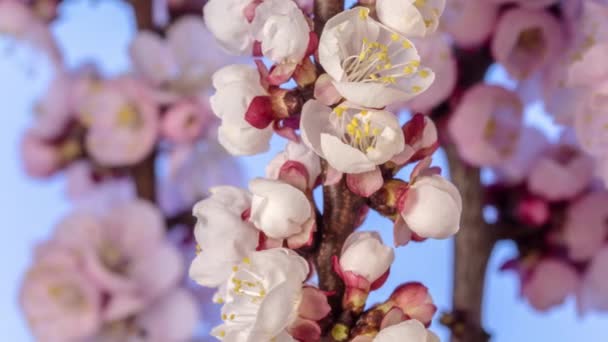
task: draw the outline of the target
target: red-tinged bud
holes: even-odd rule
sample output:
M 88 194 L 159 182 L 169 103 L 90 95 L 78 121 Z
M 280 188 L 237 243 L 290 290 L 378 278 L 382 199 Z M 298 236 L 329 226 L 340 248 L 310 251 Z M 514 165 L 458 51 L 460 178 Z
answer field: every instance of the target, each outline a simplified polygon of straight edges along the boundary
M 309 174 L 307 169 L 305 165 L 299 162 L 291 160 L 288 160 L 280 167 L 278 179 L 287 183 L 305 192 L 307 191 L 308 187 Z
M 245 115 L 245 120 L 252 126 L 259 129 L 263 129 L 269 126 L 273 122 L 274 118 L 272 110 L 272 101 L 271 97 L 267 96 L 258 96 L 253 98 Z
M 289 81 L 296 69 L 298 65 L 297 63 L 285 63 L 283 64 L 278 64 L 272 67 L 269 74 L 268 79 L 270 85 L 278 86 Z
M 433 300 L 429 293 L 428 288 L 420 283 L 412 282 L 400 286 L 394 291 L 389 300 L 394 306 L 402 310 L 403 313 L 413 319 L 420 321 L 428 327 L 437 309 L 433 302 Z
M 356 174 L 346 174 L 346 183 L 349 189 L 354 193 L 362 197 L 369 197 L 381 188 L 384 182 L 382 174 L 379 168 L 377 168 L 372 171 Z
M 530 226 L 535 227 L 540 227 L 547 223 L 549 219 L 550 215 L 550 211 L 548 203 L 544 200 L 536 197 L 529 197 L 520 201 L 517 207 L 516 212 L 518 218 L 525 223 Z
M 305 58 L 297 67 L 293 75 L 294 79 L 298 85 L 298 86 L 302 88 L 307 87 L 314 84 L 317 78 L 316 66 L 309 58 Z
M 402 128 L 404 135 L 406 147 L 403 152 L 393 158 L 392 161 L 397 164 L 400 165 L 420 160 L 430 156 L 437 150 L 439 146 L 437 128 L 431 119 L 422 114 L 415 114 Z
M 309 42 L 306 53 L 306 56 L 310 56 L 315 54 L 318 48 L 319 44 L 319 38 L 317 34 L 313 31 L 311 31 L 309 37 Z
M 284 89 L 278 88 L 274 88 L 270 90 L 270 95 L 272 103 L 272 110 L 276 119 L 283 119 L 300 113 L 302 106 L 302 99 L 300 95 L 297 91 L 292 91 Z

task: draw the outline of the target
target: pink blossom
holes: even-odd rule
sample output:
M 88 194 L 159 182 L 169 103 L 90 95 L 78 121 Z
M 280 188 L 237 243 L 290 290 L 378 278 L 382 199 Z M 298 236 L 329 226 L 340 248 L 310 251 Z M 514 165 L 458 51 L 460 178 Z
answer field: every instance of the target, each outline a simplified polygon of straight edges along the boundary
M 56 146 L 46 141 L 29 131 L 30 132 L 26 132 L 21 143 L 21 156 L 23 161 L 25 172 L 30 176 L 40 178 L 48 177 L 52 175 L 62 167 L 62 159 L 60 149 Z
M 605 128 L 608 123 L 608 115 L 606 115 L 606 105 L 608 102 L 608 81 L 605 81 L 588 90 L 588 97 L 583 110 L 575 119 L 574 125 L 576 132 L 578 142 L 583 150 L 592 155 L 601 159 L 606 155 L 606 148 L 608 145 L 608 132 Z
M 492 52 L 497 62 L 501 63 L 513 78 L 522 79 L 528 78 L 534 72 L 548 65 L 558 56 L 562 48 L 563 35 L 559 22 L 550 13 L 539 10 L 532 10 L 517 8 L 508 11 L 501 16 L 492 43 Z
M 440 22 L 441 27 L 452 36 L 457 45 L 468 47 L 480 45 L 490 37 L 495 27 L 498 14 L 498 6 L 491 1 L 485 0 L 453 0 L 447 2 L 446 7 Z
M 83 272 L 110 296 L 102 314 L 103 318 L 110 321 L 123 318 L 138 311 L 176 285 L 183 273 L 183 265 L 178 251 L 164 239 L 164 222 L 159 212 L 149 203 L 142 201 L 115 203 L 110 209 L 97 214 L 90 212 L 75 212 L 59 223 L 54 240 L 85 255 Z
M 539 9 L 549 6 L 559 1 L 560 0 L 490 0 L 498 4 L 504 4 L 509 3 L 516 4 L 519 6 L 528 8 Z
M 88 129 L 85 139 L 86 148 L 91 157 L 99 163 L 108 166 L 119 166 L 132 165 L 141 161 L 151 153 L 158 136 L 159 126 L 158 110 L 153 96 L 145 85 L 136 79 L 128 77 L 124 77 L 100 83 L 99 88 L 88 93 L 79 106 L 79 110 L 82 120 Z
M 407 107 L 413 111 L 427 113 L 434 107 L 447 99 L 452 92 L 456 84 L 457 76 L 457 67 L 456 62 L 446 36 L 440 34 L 436 34 L 422 39 L 418 39 L 413 41 L 421 57 L 421 60 L 425 62 L 429 68 L 433 70 L 435 74 L 435 80 L 431 86 L 424 92 L 407 103 Z
M 475 86 L 466 93 L 450 120 L 448 128 L 450 134 L 456 145 L 460 155 L 464 160 L 476 166 L 498 165 L 512 155 L 516 148 L 522 126 L 523 106 L 516 94 L 498 86 L 482 84 Z
M 569 295 L 575 294 L 579 286 L 579 276 L 574 268 L 565 263 L 555 259 L 543 259 L 534 268 L 529 276 L 523 281 L 522 288 L 522 295 L 527 299 L 531 306 L 540 311 L 545 311 L 555 306 L 562 304 Z
M 534 127 L 524 126 L 518 143 L 515 151 L 508 159 L 504 161 L 495 169 L 501 181 L 509 183 L 518 183 L 524 180 L 528 175 L 531 169 L 534 165 L 538 157 L 550 146 L 546 136 L 541 131 Z
M 33 123 L 31 128 L 38 136 L 50 139 L 58 137 L 66 128 L 69 122 L 73 117 L 71 97 L 72 80 L 71 76 L 59 72 L 48 86 L 47 91 L 37 102 L 34 107 L 35 114 Z
M 172 105 L 164 114 L 161 124 L 161 132 L 165 138 L 174 143 L 183 144 L 192 143 L 202 136 L 214 120 L 214 117 L 209 104 L 207 100 L 182 100 Z
M 579 193 L 589 185 L 593 177 L 594 171 L 594 164 L 591 158 L 574 147 L 565 144 L 561 144 L 556 146 L 550 151 L 539 157 L 534 163 L 528 176 L 528 187 L 530 191 L 549 200 L 554 201 L 571 198 Z
M 401 285 L 394 291 L 390 298 L 390 301 L 395 307 L 400 309 L 409 318 L 418 320 L 428 327 L 437 309 L 435 305 L 427 287 L 420 283 L 413 282 Z
M 578 304 L 579 312 L 584 313 L 595 310 L 600 311 L 608 310 L 608 284 L 606 274 L 606 270 L 608 267 L 608 247 L 603 247 L 593 258 L 583 277 L 581 287 L 578 296 Z
M 568 254 L 570 258 L 576 261 L 585 261 L 593 257 L 602 247 L 608 235 L 608 208 L 605 203 L 608 203 L 608 193 L 603 191 L 597 191 L 588 194 L 572 203 L 568 208 L 566 212 L 566 217 L 563 228 L 563 239 L 568 249 Z
M 95 283 L 90 280 L 83 272 L 84 260 L 90 252 L 85 250 L 83 254 L 79 254 L 56 243 L 48 243 L 38 247 L 34 264 L 28 271 L 24 279 L 20 295 L 20 303 L 25 313 L 28 322 L 36 339 L 40 341 L 55 342 L 74 340 L 82 340 L 93 335 L 101 325 L 100 313 L 102 302 L 102 293 Z

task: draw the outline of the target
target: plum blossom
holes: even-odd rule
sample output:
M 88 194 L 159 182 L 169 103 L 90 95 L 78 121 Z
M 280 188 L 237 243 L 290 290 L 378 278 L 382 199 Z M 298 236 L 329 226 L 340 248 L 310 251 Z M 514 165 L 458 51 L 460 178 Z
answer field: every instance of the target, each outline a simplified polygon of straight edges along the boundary
M 183 289 L 177 289 L 162 297 L 144 310 L 135 315 L 130 319 L 114 321 L 105 324 L 100 331 L 91 342 L 102 342 L 125 341 L 133 342 L 154 341 L 185 341 L 192 337 L 198 324 L 198 309 L 194 297 L 187 291 Z
M 213 38 L 206 28 L 200 17 L 196 16 L 183 16 L 168 28 L 165 40 L 157 34 L 149 31 L 142 31 L 137 34 L 130 46 L 130 54 L 136 71 L 143 77 L 158 86 L 162 86 L 171 93 L 183 95 L 197 95 L 205 91 L 210 84 L 212 73 L 226 62 L 226 56 L 215 45 Z
M 474 47 L 480 45 L 489 39 L 494 30 L 498 16 L 499 6 L 493 2 L 488 0 L 448 0 L 441 21 L 440 26 L 445 32 L 449 33 L 457 45 L 464 47 Z
M 523 105 L 516 94 L 504 88 L 497 86 L 480 84 L 475 86 L 466 93 L 450 120 L 448 129 L 461 157 L 466 161 L 475 166 L 486 166 L 497 165 L 510 157 L 516 149 L 523 122 Z
M 160 124 L 160 130 L 162 135 L 170 141 L 174 143 L 183 144 L 193 143 L 203 136 L 206 131 L 211 127 L 214 120 L 210 104 L 204 100 L 192 99 L 190 100 L 181 100 L 172 105 L 164 114 Z
M 310 100 L 303 107 L 300 125 L 303 142 L 321 157 L 325 158 L 332 167 L 341 172 L 348 173 L 362 173 L 375 170 L 376 166 L 384 163 L 403 151 L 405 142 L 402 130 L 395 115 L 387 111 L 360 109 L 348 103 L 344 103 L 333 109 L 322 104 L 315 100 Z
M 384 24 L 402 34 L 409 37 L 424 37 L 435 32 L 439 24 L 439 18 L 443 12 L 446 5 L 446 0 L 376 0 L 376 9 L 379 20 Z
M 425 238 L 445 239 L 457 233 L 460 228 L 460 218 L 462 210 L 462 199 L 458 190 L 451 182 L 437 174 L 427 174 L 423 173 L 414 177 L 410 184 L 403 201 L 399 206 L 401 219 L 396 223 L 395 232 L 396 237 L 406 233 L 409 229 L 420 237 Z
M 91 281 L 82 271 L 83 265 L 89 252 L 80 255 L 74 251 L 67 249 L 56 243 L 47 243 L 37 248 L 34 265 L 26 273 L 20 295 L 20 302 L 33 333 L 37 340 L 48 341 L 83 340 L 94 335 L 101 325 L 101 316 L 102 296 L 96 283 Z
M 29 131 L 25 133 L 25 134 L 21 142 L 21 155 L 25 172 L 32 177 L 42 178 L 51 176 L 60 169 L 63 163 L 60 148 L 48 142 Z
M 411 282 L 398 286 L 391 295 L 388 304 L 392 305 L 393 310 L 398 309 L 405 316 L 418 321 L 427 326 L 429 326 L 437 309 L 427 287 L 420 283 L 416 282 Z
M 285 150 L 276 155 L 269 163 L 266 168 L 266 177 L 270 179 L 281 180 L 286 182 L 298 188 L 303 191 L 307 189 L 312 189 L 316 184 L 317 180 L 321 173 L 320 157 L 316 154 L 304 144 L 291 141 L 286 144 Z
M 175 286 L 181 277 L 183 269 L 180 255 L 176 248 L 164 239 L 164 222 L 158 210 L 147 202 L 136 200 L 130 202 L 114 203 L 106 210 L 98 214 L 83 210 L 72 214 L 59 223 L 54 236 L 55 241 L 84 255 L 84 273 L 109 295 L 102 316 L 104 320 L 115 320 L 137 312 Z M 160 270 L 164 276 L 157 276 Z
M 284 63 L 297 64 L 305 57 L 309 45 L 310 33 L 310 27 L 303 13 L 293 1 L 277 0 L 265 0 L 255 8 L 255 16 L 251 24 L 252 33 L 255 39 L 261 43 L 261 50 L 264 56 L 277 63 L 284 64 Z
M 527 299 L 531 306 L 540 311 L 545 311 L 557 305 L 561 305 L 568 296 L 576 293 L 580 282 L 579 276 L 573 267 L 561 261 L 554 259 L 544 259 L 535 265 L 529 276 L 523 280 L 522 289 L 522 295 Z
M 606 147 L 608 144 L 608 132 L 605 128 L 608 121 L 608 115 L 605 114 L 605 105 L 608 98 L 608 82 L 602 82 L 589 90 L 589 97 L 582 112 L 575 117 L 574 125 L 578 142 L 583 150 L 595 157 L 602 160 L 606 155 Z
M 230 275 L 233 267 L 255 250 L 258 244 L 259 231 L 243 217 L 243 213 L 251 207 L 251 194 L 244 190 L 229 186 L 219 186 L 211 189 L 211 196 L 197 203 L 192 212 L 197 218 L 194 235 L 198 244 L 198 252 L 190 267 L 189 276 L 202 286 L 218 286 L 224 283 Z
M 131 77 L 122 77 L 101 83 L 80 100 L 77 108 L 80 114 L 81 120 L 88 129 L 85 138 L 86 151 L 99 163 L 106 166 L 119 166 L 130 165 L 140 162 L 152 152 L 159 132 L 159 115 L 156 100 L 150 90 L 140 81 Z
M 536 128 L 528 126 L 524 126 L 520 134 L 520 138 L 515 151 L 512 155 L 495 168 L 498 176 L 501 181 L 512 184 L 519 183 L 525 179 L 536 162 L 537 158 L 550 147 L 548 139 L 541 131 Z
M 72 110 L 73 102 L 71 98 L 71 92 L 73 85 L 73 80 L 72 75 L 68 75 L 63 72 L 58 72 L 48 86 L 47 90 L 43 96 L 36 103 L 34 107 L 35 114 L 31 129 L 38 136 L 49 139 L 56 138 L 62 134 L 71 120 L 74 119 Z
M 543 155 L 537 158 L 529 172 L 528 179 L 528 187 L 530 191 L 549 200 L 554 201 L 572 198 L 581 192 L 590 185 L 594 174 L 594 166 L 593 159 L 579 150 L 573 143 L 567 141 L 567 136 L 564 135 L 561 142 L 548 151 Z
M 387 29 L 370 17 L 368 8 L 357 7 L 334 16 L 327 22 L 320 39 L 318 55 L 320 63 L 333 80 L 333 84 L 339 93 L 348 101 L 361 106 L 373 108 L 381 108 L 398 101 L 402 102 L 413 98 L 424 91 L 432 84 L 435 76 L 432 70 L 421 66 L 421 61 L 417 51 L 412 42 L 398 34 Z M 341 42 L 353 42 L 348 45 Z
M 243 55 L 252 53 L 254 38 L 251 33 L 251 13 L 256 3 L 252 0 L 209 0 L 205 6 L 203 12 L 204 16 L 204 20 L 208 28 L 213 34 L 219 43 L 227 52 L 237 55 Z
M 269 147 L 269 143 L 272 133 L 272 126 L 260 129 L 252 126 L 245 118 L 246 113 L 254 98 L 269 95 L 261 84 L 260 76 L 255 69 L 245 65 L 231 65 L 218 70 L 213 77 L 213 82 L 216 92 L 210 99 L 212 110 L 222 121 L 218 133 L 219 142 L 229 152 L 234 155 L 252 155 L 266 151 Z
M 221 340 L 238 342 L 275 340 L 278 342 L 295 340 L 288 334 L 287 329 L 298 319 L 298 311 L 302 298 L 303 292 L 302 285 L 309 273 L 308 262 L 291 250 L 280 248 L 276 248 L 252 253 L 233 269 L 234 271 L 226 283 L 228 291 L 222 310 L 222 318 L 224 323 L 214 328 L 211 334 Z
M 608 203 L 608 193 L 601 191 L 596 191 L 585 195 L 577 200 L 569 206 L 566 212 L 566 218 L 563 227 L 563 240 L 568 249 L 568 256 L 575 261 L 585 261 L 590 259 L 601 249 L 608 234 L 608 209 L 605 204 Z
M 387 273 L 394 259 L 394 252 L 392 248 L 383 244 L 381 237 L 377 232 L 355 232 L 348 237 L 343 246 L 339 260 L 339 263 L 342 273 L 349 272 L 358 277 L 362 277 L 371 285 Z
M 578 295 L 578 306 L 579 312 L 584 313 L 595 310 L 596 311 L 603 311 L 608 310 L 608 285 L 606 282 L 607 279 L 605 275 L 608 259 L 608 247 L 603 247 L 599 252 L 595 254 L 583 277 L 580 289 Z
M 527 79 L 534 71 L 549 65 L 559 54 L 563 39 L 560 25 L 556 18 L 545 11 L 516 8 L 508 11 L 500 17 L 492 43 L 492 52 L 497 62 L 501 63 L 512 76 L 518 79 Z
M 249 184 L 249 188 L 253 195 L 251 207 L 251 215 L 250 219 L 268 238 L 281 240 L 286 239 L 292 243 L 305 244 L 311 239 L 311 235 L 316 226 L 314 210 L 309 200 L 301 190 L 284 182 L 273 180 L 259 178 L 252 180 Z

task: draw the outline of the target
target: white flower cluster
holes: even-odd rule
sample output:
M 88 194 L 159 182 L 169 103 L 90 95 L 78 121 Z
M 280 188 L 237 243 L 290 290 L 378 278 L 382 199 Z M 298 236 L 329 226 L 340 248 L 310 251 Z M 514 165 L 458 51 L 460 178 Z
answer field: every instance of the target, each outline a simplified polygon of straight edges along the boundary
M 233 54 L 263 56 L 275 64 L 269 69 L 258 59 L 257 69 L 244 65 L 230 65 L 216 72 L 212 79 L 216 92 L 210 100 L 214 113 L 222 120 L 217 133 L 220 143 L 233 155 L 253 155 L 267 151 L 273 131 L 291 140 L 285 149 L 271 161 L 266 171 L 266 177 L 251 180 L 248 191 L 232 187 L 218 187 L 212 190 L 212 195 L 195 206 L 194 213 L 198 220 L 195 233 L 199 249 L 190 269 L 190 276 L 201 285 L 218 288 L 214 299 L 222 305 L 223 324 L 213 329 L 213 335 L 224 341 L 318 341 L 321 333 L 319 323 L 330 311 L 325 293 L 305 283 L 312 274 L 308 261 L 293 251 L 313 246 L 317 237 L 317 211 L 312 195 L 312 190 L 323 182 L 327 185 L 343 181 L 354 194 L 369 198 L 386 185 L 381 167 L 388 163 L 400 166 L 420 161 L 409 183 L 389 189 L 395 214 L 395 245 L 403 245 L 411 239 L 446 238 L 458 231 L 462 203 L 457 189 L 430 166 L 430 156 L 438 147 L 436 128 L 430 119 L 418 114 L 402 128 L 396 115 L 386 110 L 387 106 L 412 99 L 429 88 L 435 77 L 433 71 L 423 66 L 415 45 L 408 37 L 423 37 L 435 31 L 444 1 L 377 1 L 379 21 L 372 19 L 369 8 L 357 7 L 339 14 L 328 21 L 319 38 L 312 29 L 312 22 L 304 10 L 291 0 L 210 0 L 204 8 L 207 26 L 223 47 Z M 385 281 L 394 258 L 393 248 L 384 244 L 377 232 L 355 232 L 348 237 L 334 263 L 335 271 L 346 285 L 345 301 L 362 298 Z M 423 326 L 431 319 L 404 315 L 413 319 L 383 330 L 375 341 L 397 341 L 398 335 L 407 333 L 416 341 L 433 341 L 437 338 Z M 295 89 L 279 88 L 293 78 L 299 86 Z M 326 73 L 316 74 L 316 61 Z

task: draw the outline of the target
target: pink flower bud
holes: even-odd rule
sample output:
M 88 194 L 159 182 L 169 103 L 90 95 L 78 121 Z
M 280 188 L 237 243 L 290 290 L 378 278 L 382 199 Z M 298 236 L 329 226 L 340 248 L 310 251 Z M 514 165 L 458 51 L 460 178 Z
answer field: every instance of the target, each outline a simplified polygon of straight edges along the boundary
M 266 175 L 268 178 L 281 180 L 294 186 L 303 191 L 307 189 L 312 189 L 317 183 L 318 178 L 321 172 L 320 159 L 316 154 L 305 145 L 300 143 L 289 142 L 286 146 L 284 151 L 280 153 L 270 162 L 266 168 Z
M 341 268 L 343 272 L 350 272 L 365 278 L 370 285 L 383 276 L 389 269 L 394 259 L 394 253 L 392 248 L 384 245 L 380 236 L 377 232 L 355 232 L 349 236 L 343 246 L 339 262 Z M 348 286 L 353 284 L 345 284 Z
M 394 305 L 402 310 L 404 314 L 423 323 L 427 327 L 430 323 L 437 309 L 433 302 L 433 300 L 429 293 L 428 288 L 423 285 L 423 284 L 416 282 L 400 285 L 393 293 L 390 298 L 390 300 Z
M 529 197 L 524 199 L 518 204 L 517 211 L 517 215 L 521 220 L 527 224 L 535 227 L 539 227 L 545 224 L 549 219 L 550 215 L 550 211 L 548 203 L 544 200 L 539 198 L 533 197 Z
M 540 311 L 545 311 L 554 306 L 562 304 L 568 296 L 575 293 L 579 285 L 579 277 L 574 268 L 565 263 L 555 259 L 546 259 L 540 261 L 534 268 L 529 276 L 524 279 L 522 286 L 522 295 L 527 299 L 531 306 Z

